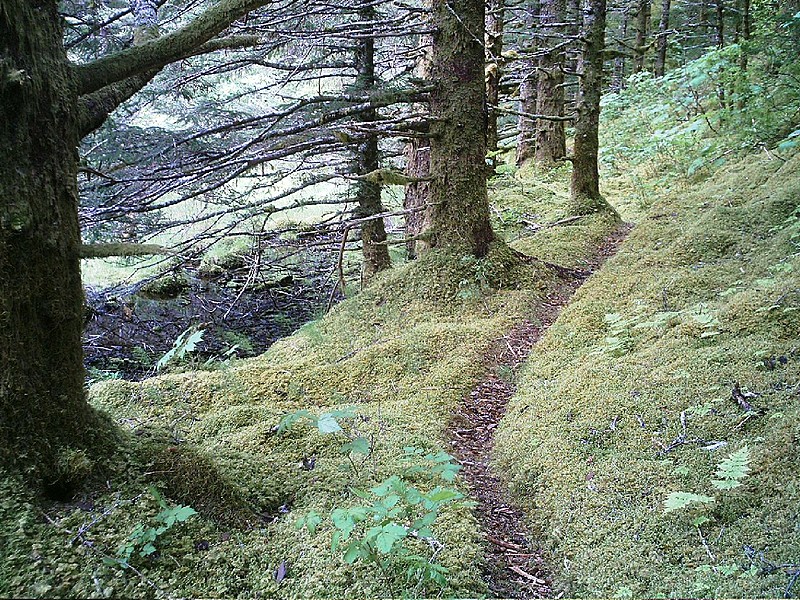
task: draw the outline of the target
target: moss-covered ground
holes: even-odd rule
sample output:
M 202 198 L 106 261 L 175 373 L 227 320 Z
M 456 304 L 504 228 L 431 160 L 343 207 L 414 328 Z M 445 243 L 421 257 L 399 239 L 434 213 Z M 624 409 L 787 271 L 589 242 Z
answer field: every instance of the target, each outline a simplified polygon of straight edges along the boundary
M 545 548 L 555 585 L 566 595 L 586 597 L 773 597 L 800 593 L 792 578 L 800 559 L 800 154 L 761 152 L 688 175 L 659 167 L 656 155 L 621 164 L 604 189 L 619 213 L 637 224 L 617 256 L 586 283 L 532 353 L 497 435 L 496 464 Z M 411 539 L 408 549 L 447 568 L 445 585 L 410 573 L 400 556 L 380 567 L 362 560 L 351 565 L 331 549 L 331 510 L 364 504 L 358 493 L 396 474 L 424 492 L 441 483 L 426 475 L 424 453 L 408 455 L 408 446 L 435 453 L 446 447 L 445 432 L 452 410 L 482 376 L 485 349 L 524 318 L 556 282 L 546 263 L 525 261 L 498 243 L 484 260 L 436 252 L 382 275 L 373 285 L 254 359 L 230 362 L 213 370 L 166 374 L 140 383 L 109 381 L 91 387 L 88 397 L 120 427 L 120 449 L 110 461 L 94 465 L 95 478 L 73 496 L 43 502 L 0 463 L 0 597 L 240 597 L 323 598 L 409 596 L 477 597 L 485 594 L 480 536 L 468 505 L 447 503 L 432 528 L 438 545 Z M 547 228 L 565 216 L 567 170 L 544 174 L 525 170 L 500 177 L 493 183 L 494 223 L 514 249 L 551 263 L 580 268 L 586 255 L 616 224 L 602 214 Z M 188 505 L 199 513 L 155 535 L 151 554 L 139 557 L 140 544 L 122 565 L 119 551 L 134 532 L 156 531 L 158 515 L 186 515 Z M 718 463 L 747 446 L 749 470 L 733 490 L 713 486 Z M 301 409 L 314 416 L 334 416 L 343 430 L 324 435 L 308 418 L 281 429 L 282 418 Z M 664 501 L 672 491 L 714 496 L 714 501 L 665 513 Z M 90 470 L 92 456 L 67 450 L 62 457 L 66 480 Z M 343 444 L 363 437 L 370 452 L 342 452 Z M 297 527 L 314 514 L 323 517 L 317 527 Z M 450 485 L 467 492 L 458 478 Z
M 360 561 L 350 566 L 331 547 L 331 510 L 364 503 L 351 490 L 366 489 L 393 475 L 401 475 L 424 492 L 438 483 L 423 474 L 408 474 L 407 446 L 438 453 L 445 445 L 444 432 L 453 408 L 483 375 L 482 357 L 489 345 L 516 323 L 529 317 L 540 297 L 555 283 L 555 277 L 544 263 L 522 261 L 504 245 L 499 244 L 482 260 L 434 251 L 415 263 L 394 268 L 368 289 L 334 308 L 324 319 L 310 323 L 256 359 L 237 361 L 215 370 L 168 374 L 139 383 L 111 381 L 94 385 L 88 394 L 93 405 L 113 417 L 126 440 L 111 464 L 97 465 L 103 478 L 65 502 L 51 502 L 42 509 L 20 481 L 3 477 L 0 596 L 296 597 L 382 597 L 405 593 L 409 595 L 479 596 L 487 591 L 481 577 L 482 554 L 476 522 L 468 506 L 456 502 L 444 506 L 434 525 L 436 562 L 448 570 L 446 586 L 408 575 L 405 563 L 399 560 L 380 567 Z M 156 487 L 168 507 L 191 506 L 199 514 L 172 526 L 153 541 L 156 551 L 142 558 L 137 544 L 127 567 L 114 560 L 136 527 L 155 528 L 163 507 L 149 488 Z M 302 409 L 317 416 L 337 410 L 342 432 L 325 435 L 304 418 L 285 431 L 278 431 L 282 417 Z M 558 211 L 557 201 L 525 191 L 525 211 Z M 603 236 L 614 224 L 597 219 L 573 228 L 589 237 Z M 557 256 L 546 254 L 542 244 L 542 257 L 575 265 L 585 248 L 559 248 Z M 369 441 L 370 454 L 343 454 L 341 445 L 358 436 Z M 324 518 L 313 534 L 296 524 L 312 513 Z M 433 553 L 425 544 L 411 541 L 409 547 L 427 558 Z M 526 180 L 507 175 L 497 183 L 498 188 Z M 416 458 L 416 467 L 428 464 L 423 455 Z M 458 478 L 453 485 L 465 493 L 466 487 Z
M 699 182 L 676 177 L 671 189 L 639 204 L 644 213 L 619 253 L 585 284 L 532 354 L 498 434 L 496 458 L 521 506 L 546 545 L 558 587 L 571 597 L 783 597 L 800 565 L 800 208 L 800 156 L 780 157 L 765 154 L 747 156 Z M 712 485 L 718 463 L 747 445 L 750 453 L 749 473 L 734 490 L 719 490 Z M 665 513 L 664 499 L 678 490 L 715 497 L 715 501 Z M 749 415 L 738 403 L 732 389 L 737 385 L 747 396 L 755 411 Z M 788 597 L 800 594 L 796 584 Z

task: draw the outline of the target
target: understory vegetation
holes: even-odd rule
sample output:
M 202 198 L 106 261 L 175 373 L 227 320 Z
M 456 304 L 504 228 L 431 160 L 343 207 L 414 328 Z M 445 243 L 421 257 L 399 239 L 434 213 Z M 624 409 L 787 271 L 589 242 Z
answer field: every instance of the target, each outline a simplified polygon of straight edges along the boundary
M 765 95 L 742 113 L 721 106 L 689 118 L 675 110 L 675 99 L 695 85 L 707 85 L 709 76 L 693 80 L 713 62 L 707 57 L 671 74 L 672 98 L 647 78 L 607 101 L 604 161 L 617 174 L 608 188 L 626 191 L 636 226 L 621 249 L 581 290 L 546 334 L 520 375 L 519 387 L 499 430 L 496 451 L 498 465 L 547 549 L 559 586 L 567 595 L 613 597 L 796 597 L 800 557 L 800 491 L 798 487 L 800 428 L 800 157 L 796 151 L 798 97 L 780 81 L 766 90 L 756 76 L 750 85 Z M 720 477 L 733 462 L 738 477 Z M 650 129 L 650 144 L 641 144 L 642 130 Z
M 118 450 L 99 465 L 79 450 L 62 455 L 63 484 L 92 470 L 94 478 L 75 495 L 67 488 L 43 509 L 20 475 L 0 470 L 0 596 L 75 597 L 474 597 L 488 594 L 482 575 L 483 544 L 467 487 L 447 449 L 446 429 L 454 409 L 484 375 L 485 353 L 514 325 L 529 318 L 559 283 L 559 266 L 582 270 L 591 254 L 619 225 L 605 213 L 569 220 L 568 165 L 546 172 L 504 166 L 489 186 L 497 240 L 484 259 L 439 249 L 377 275 L 374 283 L 254 358 L 227 361 L 213 369 L 166 373 L 140 382 L 102 381 L 89 388 L 90 403 L 119 426 Z M 618 254 L 584 284 L 514 378 L 518 389 L 497 432 L 495 465 L 545 551 L 555 590 L 571 597 L 799 597 L 800 553 L 800 163 L 797 89 L 786 85 L 754 104 L 747 133 L 732 116 L 736 103 L 686 115 L 678 110 L 680 95 L 721 82 L 696 79 L 709 70 L 697 61 L 670 76 L 672 101 L 645 77 L 605 101 L 603 156 L 606 198 L 633 228 Z

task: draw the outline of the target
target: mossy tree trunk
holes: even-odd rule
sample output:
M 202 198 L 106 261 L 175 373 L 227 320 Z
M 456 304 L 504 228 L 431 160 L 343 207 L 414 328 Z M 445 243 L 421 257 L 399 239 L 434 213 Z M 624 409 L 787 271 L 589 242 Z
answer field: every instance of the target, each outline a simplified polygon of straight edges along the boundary
M 386 242 L 387 238 L 383 218 L 379 217 L 364 222 L 361 227 L 362 252 L 363 256 L 362 273 L 362 282 L 366 284 L 379 272 L 389 267 L 391 263 Z M 375 71 L 375 37 L 365 36 L 358 39 L 355 60 L 357 74 L 355 88 L 360 91 L 369 92 L 376 90 L 377 81 Z M 382 213 L 381 186 L 373 182 L 361 180 L 356 183 L 357 217 L 365 218 Z M 379 169 L 379 148 L 377 134 L 371 133 L 358 143 L 355 169 L 357 175 L 365 175 Z M 375 21 L 376 13 L 374 5 L 365 5 L 359 12 L 359 19 L 367 24 Z M 368 127 L 378 118 L 377 109 L 369 109 L 359 115 L 359 120 Z
M 565 57 L 563 41 L 559 35 L 558 39 L 551 38 L 551 48 L 541 54 L 539 61 L 536 114 L 559 117 L 564 116 L 564 63 Z M 546 168 L 551 168 L 561 162 L 566 157 L 566 141 L 563 121 L 539 119 L 536 128 L 535 160 L 537 164 Z M 566 0 L 545 0 L 541 5 L 540 22 L 546 33 L 551 37 L 562 33 L 563 25 L 566 15 Z
M 606 0 L 588 0 L 584 7 L 582 35 L 583 47 L 579 64 L 580 82 L 577 101 L 574 142 L 570 208 L 572 215 L 588 214 L 610 208 L 600 193 L 599 186 L 598 157 L 599 143 L 598 136 L 603 70 L 603 55 L 605 44 Z
M 77 203 L 78 138 L 75 114 L 77 87 L 62 45 L 61 22 L 55 2 L 31 2 L 27 0 L 4 0 L 0 15 L 0 196 L 2 203 L 0 215 L 0 450 L 11 450 L 27 468 L 34 468 L 45 485 L 59 479 L 56 464 L 61 447 L 81 440 L 91 424 L 91 412 L 85 400 L 82 358 L 83 295 L 79 264 L 80 238 Z
M 518 126 L 518 138 L 516 158 L 517 166 L 522 167 L 534 158 L 536 145 L 536 119 L 525 115 L 536 114 L 537 106 L 537 82 L 536 67 L 524 68 L 524 74 L 520 86 L 520 112 L 525 113 L 519 117 Z
M 620 43 L 619 53 L 614 59 L 612 78 L 610 85 L 611 90 L 617 92 L 621 91 L 625 86 L 626 55 L 624 47 Z M 630 14 L 629 8 L 625 8 L 622 13 L 621 17 L 620 34 L 620 39 L 623 43 L 627 39 Z
M 422 180 L 406 184 L 403 207 L 406 212 L 405 221 L 406 247 L 409 258 L 413 259 L 431 249 L 427 240 L 418 236 L 431 227 L 430 182 L 426 180 L 430 174 L 430 139 L 426 137 L 411 138 L 404 150 L 405 166 L 405 174 L 411 178 Z M 420 36 L 418 47 L 420 56 L 414 70 L 414 76 L 421 80 L 429 80 L 431 71 L 431 57 L 432 37 L 429 33 Z M 425 0 L 421 3 L 425 9 L 432 10 L 432 0 Z M 430 111 L 430 105 L 421 105 L 416 108 L 420 111 Z
M 487 192 L 485 79 L 484 74 L 484 46 L 485 3 L 481 0 L 465 0 L 456 4 L 445 0 L 435 0 L 432 5 L 435 30 L 433 37 L 431 78 L 434 89 L 431 94 L 431 112 L 432 116 L 430 162 L 432 214 L 430 240 L 433 247 L 457 249 L 480 257 L 486 254 L 494 237 L 490 224 Z
M 497 164 L 497 154 L 499 141 L 498 128 L 498 120 L 499 116 L 498 109 L 500 98 L 500 84 L 503 62 L 502 56 L 503 48 L 503 37 L 505 14 L 505 0 L 489 0 L 487 4 L 486 25 L 486 91 L 488 106 L 487 141 L 487 150 L 491 156 L 490 163 L 495 168 Z
M 222 0 L 177 31 L 83 65 L 70 64 L 63 46 L 61 19 L 56 0 L 3 0 L 0 12 L 0 461 L 14 456 L 14 464 L 28 474 L 33 485 L 41 489 L 65 483 L 60 463 L 73 447 L 94 451 L 93 443 L 104 433 L 85 399 L 82 357 L 83 296 L 79 260 L 81 245 L 78 217 L 77 173 L 78 161 L 77 148 L 87 122 L 94 124 L 131 94 L 111 95 L 103 105 L 94 105 L 95 94 L 132 82 L 139 74 L 152 72 L 202 46 L 233 21 L 264 2 L 257 0 Z
M 633 73 L 638 73 L 644 70 L 646 53 L 649 46 L 647 40 L 650 27 L 651 9 L 651 4 L 650 0 L 640 0 L 636 20 L 636 29 L 635 52 Z
M 668 35 L 670 16 L 671 4 L 671 0 L 662 0 L 657 47 L 656 58 L 654 68 L 654 75 L 657 77 L 663 77 L 665 72 L 668 41 Z
M 516 161 L 517 166 L 522 167 L 534 158 L 536 142 L 536 119 L 526 116 L 536 114 L 537 106 L 538 64 L 534 56 L 538 47 L 537 37 L 531 37 L 525 48 L 525 56 L 521 64 L 522 77 L 519 90 L 519 109 L 522 114 L 518 120 L 518 131 Z M 525 22 L 526 27 L 534 27 L 538 22 L 538 11 L 539 3 L 535 2 L 529 9 Z

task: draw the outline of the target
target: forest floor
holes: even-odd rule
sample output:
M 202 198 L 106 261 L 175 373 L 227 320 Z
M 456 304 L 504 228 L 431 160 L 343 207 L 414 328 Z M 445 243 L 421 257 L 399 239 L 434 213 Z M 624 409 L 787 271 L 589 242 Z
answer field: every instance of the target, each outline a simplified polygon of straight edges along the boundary
M 491 461 L 495 434 L 509 402 L 516 392 L 514 376 L 527 359 L 546 330 L 550 327 L 581 285 L 615 253 L 631 229 L 630 224 L 622 224 L 599 245 L 594 253 L 586 257 L 585 267 L 578 269 L 558 269 L 562 282 L 536 306 L 534 317 L 517 325 L 493 344 L 486 356 L 486 375 L 457 407 L 447 432 L 450 450 L 459 462 L 473 498 L 477 503 L 475 513 L 485 535 L 486 569 L 485 576 L 489 589 L 498 598 L 545 598 L 553 595 L 545 561 L 526 525 L 524 513 L 509 497 L 507 484 L 492 470 Z
M 86 292 L 87 318 L 84 334 L 85 363 L 91 379 L 118 378 L 137 381 L 156 374 L 156 363 L 171 347 L 182 332 L 193 326 L 204 330 L 202 343 L 191 357 L 191 366 L 259 355 L 277 340 L 291 334 L 299 327 L 323 314 L 330 303 L 341 300 L 342 296 L 333 273 L 336 260 L 332 253 L 316 250 L 300 249 L 300 266 L 290 270 L 257 267 L 249 256 L 231 256 L 236 261 L 232 268 L 208 268 L 196 261 L 143 284 L 88 288 Z

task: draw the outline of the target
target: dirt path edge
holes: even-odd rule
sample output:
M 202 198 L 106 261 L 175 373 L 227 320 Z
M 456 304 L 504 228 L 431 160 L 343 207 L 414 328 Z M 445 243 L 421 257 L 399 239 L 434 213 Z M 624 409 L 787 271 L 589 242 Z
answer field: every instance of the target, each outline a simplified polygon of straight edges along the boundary
M 606 260 L 615 253 L 631 229 L 631 225 L 623 224 L 607 237 L 588 260 L 587 268 L 582 271 L 562 270 L 560 283 L 536 309 L 533 318 L 516 326 L 493 344 L 485 359 L 486 375 L 461 402 L 447 428 L 450 451 L 462 466 L 462 471 L 477 505 L 474 511 L 484 533 L 486 560 L 484 576 L 493 598 L 544 598 L 553 596 L 551 584 L 540 550 L 530 539 L 523 512 L 510 501 L 506 484 L 493 473 L 490 464 L 496 430 L 516 389 L 509 375 L 526 360 L 534 347 L 588 277 L 599 269 Z

